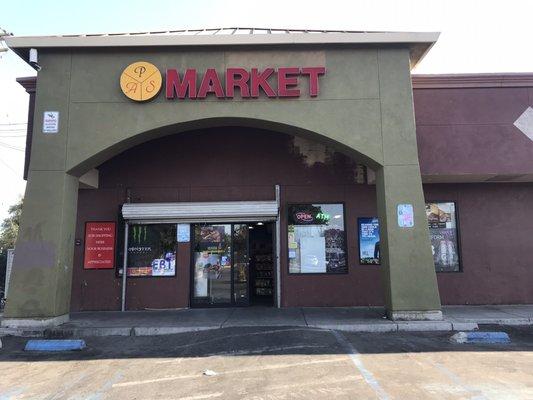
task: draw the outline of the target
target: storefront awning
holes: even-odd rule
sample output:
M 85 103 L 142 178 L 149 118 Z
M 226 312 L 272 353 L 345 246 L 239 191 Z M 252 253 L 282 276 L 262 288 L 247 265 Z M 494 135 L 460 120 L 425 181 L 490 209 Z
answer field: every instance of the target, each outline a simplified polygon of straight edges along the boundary
M 278 213 L 278 206 L 276 201 L 239 201 L 231 202 L 187 202 L 165 203 L 127 203 L 122 205 L 122 215 L 125 220 L 135 223 L 180 222 L 188 223 L 203 222 L 224 222 L 228 221 L 237 222 L 246 222 L 276 220 Z

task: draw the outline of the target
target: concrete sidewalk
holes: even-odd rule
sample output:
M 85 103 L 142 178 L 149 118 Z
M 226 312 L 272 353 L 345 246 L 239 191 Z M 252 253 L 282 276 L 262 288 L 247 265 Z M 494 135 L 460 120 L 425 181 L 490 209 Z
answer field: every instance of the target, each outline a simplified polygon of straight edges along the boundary
M 514 325 L 533 325 L 533 305 L 518 305 L 514 306 L 443 306 L 444 319 L 440 321 L 390 321 L 384 317 L 384 309 L 380 307 L 312 308 L 285 308 L 281 309 L 265 307 L 196 309 L 189 309 L 162 311 L 99 312 L 72 313 L 69 322 L 58 327 L 49 329 L 20 329 L 0 328 L 0 335 L 63 337 L 114 336 L 146 336 L 170 334 L 233 327 L 252 327 L 256 326 L 271 327 L 287 326 L 342 330 L 356 332 L 435 331 L 474 330 L 481 324 Z

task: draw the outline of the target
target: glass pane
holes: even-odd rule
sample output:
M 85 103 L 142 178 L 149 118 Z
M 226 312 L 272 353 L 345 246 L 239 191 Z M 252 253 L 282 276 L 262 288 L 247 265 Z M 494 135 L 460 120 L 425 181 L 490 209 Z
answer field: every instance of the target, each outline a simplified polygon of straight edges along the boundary
M 176 236 L 176 224 L 146 224 L 144 225 L 131 225 L 129 229 L 128 238 L 127 276 L 175 276 L 176 261 L 175 260 Z
M 343 273 L 347 271 L 344 225 L 344 210 L 342 204 L 303 204 L 289 206 L 288 244 L 289 258 L 289 273 Z
M 248 233 L 248 228 L 247 224 L 235 224 L 234 227 L 233 239 L 234 283 L 234 299 L 236 304 L 248 304 L 248 293 L 249 271 Z
M 215 304 L 231 302 L 231 225 L 226 224 L 222 225 L 195 225 L 194 230 L 194 299 L 199 303 Z

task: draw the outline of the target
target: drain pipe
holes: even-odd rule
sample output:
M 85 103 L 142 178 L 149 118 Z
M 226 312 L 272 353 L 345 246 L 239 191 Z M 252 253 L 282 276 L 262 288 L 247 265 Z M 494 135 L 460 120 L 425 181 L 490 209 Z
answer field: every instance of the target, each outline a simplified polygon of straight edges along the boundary
M 276 298 L 277 308 L 281 308 L 281 252 L 280 245 L 281 241 L 280 238 L 281 230 L 281 226 L 280 215 L 281 217 L 280 208 L 281 201 L 280 198 L 280 185 L 276 185 L 275 189 L 277 208 L 278 212 L 276 222 Z
M 126 295 L 127 273 L 127 258 L 128 242 L 129 224 L 126 220 L 124 234 L 124 253 L 123 257 L 122 280 L 122 295 L 121 310 L 123 313 L 126 309 Z

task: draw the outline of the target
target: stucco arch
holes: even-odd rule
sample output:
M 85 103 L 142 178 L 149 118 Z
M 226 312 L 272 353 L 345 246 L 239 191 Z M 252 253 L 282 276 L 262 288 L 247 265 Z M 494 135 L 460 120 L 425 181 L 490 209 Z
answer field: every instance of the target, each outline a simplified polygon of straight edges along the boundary
M 301 137 L 322 143 L 360 162 L 373 168 L 379 167 L 379 162 L 360 151 L 331 138 L 325 133 L 314 132 L 307 129 L 278 122 L 253 118 L 231 117 L 214 117 L 195 120 L 184 121 L 155 128 L 129 136 L 124 139 L 98 151 L 81 161 L 66 172 L 78 177 L 120 153 L 142 143 L 166 136 L 202 129 L 230 126 L 235 126 L 251 128 L 257 128 Z

